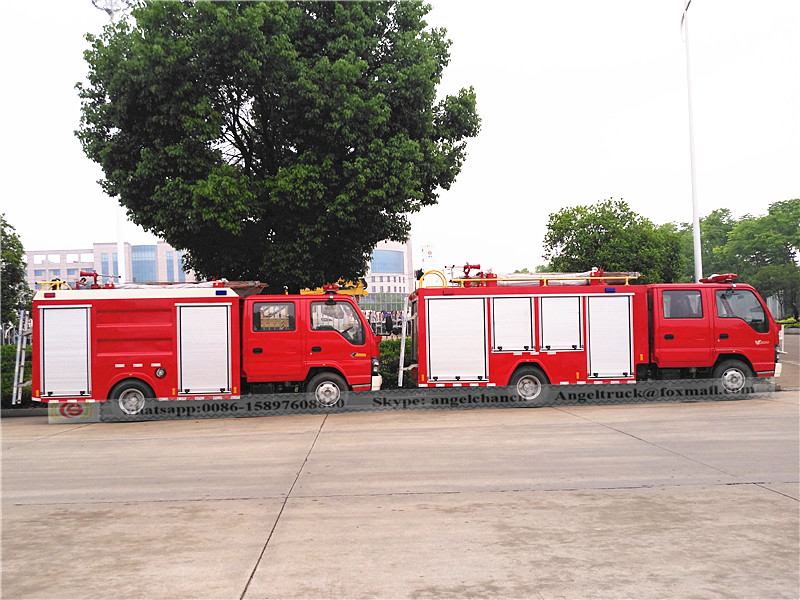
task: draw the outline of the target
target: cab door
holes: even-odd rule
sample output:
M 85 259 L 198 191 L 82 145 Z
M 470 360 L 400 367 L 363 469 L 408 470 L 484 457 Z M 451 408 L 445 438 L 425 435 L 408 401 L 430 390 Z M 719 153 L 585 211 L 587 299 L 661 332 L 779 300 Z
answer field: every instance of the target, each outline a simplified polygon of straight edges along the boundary
M 714 363 L 711 318 L 712 310 L 709 306 L 708 290 L 694 286 L 654 286 L 654 304 L 652 312 L 654 360 L 662 368 L 693 367 L 709 366 Z
M 297 322 L 298 300 L 291 299 L 260 297 L 255 296 L 246 299 L 243 318 L 242 367 L 248 382 L 275 382 L 302 381 L 305 376 L 303 369 L 302 341 L 303 333 Z
M 304 354 L 308 367 L 334 368 L 342 372 L 350 386 L 371 383 L 371 357 L 367 340 L 366 327 L 360 309 L 345 298 L 339 299 L 319 299 L 303 298 L 303 316 L 307 329 Z
M 752 290 L 731 287 L 727 289 L 714 289 L 715 312 L 714 319 L 714 346 L 718 354 L 739 354 L 749 359 L 757 373 L 772 373 L 775 368 L 775 333 L 767 310 Z

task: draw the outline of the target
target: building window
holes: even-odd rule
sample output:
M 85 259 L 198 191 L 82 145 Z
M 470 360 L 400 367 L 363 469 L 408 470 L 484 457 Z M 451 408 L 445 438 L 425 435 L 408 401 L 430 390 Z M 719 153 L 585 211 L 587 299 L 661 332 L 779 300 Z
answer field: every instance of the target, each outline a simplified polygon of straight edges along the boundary
M 78 274 L 78 269 L 67 269 L 67 275 L 70 276 L 77 276 Z
M 35 270 L 34 271 L 34 276 L 37 277 L 44 277 L 45 271 L 41 269 L 37 269 Z
M 178 278 L 179 282 L 186 282 L 185 262 L 184 258 L 185 254 L 184 252 L 178 252 Z
M 404 267 L 404 259 L 403 252 L 390 250 L 374 250 L 372 254 L 371 265 L 371 271 L 379 273 L 395 273 L 400 274 L 405 272 Z
M 133 283 L 156 282 L 156 249 L 154 245 L 137 245 L 131 247 L 132 271 L 132 279 Z
M 169 282 L 175 282 L 174 263 L 174 253 L 171 251 L 166 251 L 166 258 L 167 280 Z

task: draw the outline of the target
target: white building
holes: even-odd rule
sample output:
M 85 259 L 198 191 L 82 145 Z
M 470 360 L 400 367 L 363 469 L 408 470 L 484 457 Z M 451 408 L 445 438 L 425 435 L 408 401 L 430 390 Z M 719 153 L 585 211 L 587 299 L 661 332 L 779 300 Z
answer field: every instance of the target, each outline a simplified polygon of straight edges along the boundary
M 51 250 L 26 251 L 26 281 L 31 289 L 41 289 L 37 283 L 60 280 L 72 285 L 81 278 L 80 272 L 97 272 L 102 276 L 97 282 L 104 283 L 115 281 L 119 274 L 117 243 L 95 243 L 91 249 Z M 132 245 L 125 242 L 125 270 L 128 282 L 139 283 L 196 281 L 194 274 L 184 272 L 183 251 L 176 250 L 164 241 L 148 245 Z

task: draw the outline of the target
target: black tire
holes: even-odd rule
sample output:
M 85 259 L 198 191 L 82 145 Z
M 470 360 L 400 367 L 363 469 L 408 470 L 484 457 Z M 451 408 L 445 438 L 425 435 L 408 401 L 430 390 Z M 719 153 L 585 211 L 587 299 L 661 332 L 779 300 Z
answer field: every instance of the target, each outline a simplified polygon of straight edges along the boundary
M 533 400 L 541 396 L 545 385 L 549 384 L 549 380 L 541 369 L 536 366 L 523 366 L 518 368 L 512 376 L 509 382 L 509 386 L 514 388 L 519 397 L 527 401 Z
M 745 362 L 734 359 L 729 359 L 721 362 L 714 369 L 713 374 L 713 378 L 719 382 L 722 388 L 724 393 L 729 394 L 737 395 L 741 394 L 746 386 L 748 378 L 752 378 L 754 374 L 752 370 Z
M 311 395 L 315 403 L 319 406 L 330 408 L 344 404 L 344 398 L 348 388 L 347 384 L 343 378 L 337 374 L 333 373 L 325 372 L 316 375 L 310 379 L 306 387 L 306 391 Z
M 151 388 L 142 381 L 134 379 L 129 379 L 121 382 L 114 386 L 109 396 L 109 400 L 117 402 L 120 409 L 124 414 L 133 415 L 140 413 L 144 409 L 147 399 L 153 399 L 155 396 Z

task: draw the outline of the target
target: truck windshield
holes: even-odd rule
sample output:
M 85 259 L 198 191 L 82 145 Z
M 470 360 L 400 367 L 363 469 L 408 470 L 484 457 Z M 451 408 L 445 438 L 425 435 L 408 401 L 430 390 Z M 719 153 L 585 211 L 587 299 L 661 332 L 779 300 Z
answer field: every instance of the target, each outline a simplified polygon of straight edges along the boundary
M 768 333 L 769 327 L 764 308 L 758 300 L 753 292 L 746 290 L 729 289 L 716 291 L 717 316 L 721 318 L 738 318 L 743 320 L 755 330 L 760 333 Z
M 311 302 L 311 330 L 333 330 L 338 332 L 350 342 L 355 345 L 362 345 L 365 341 L 365 334 L 363 324 L 354 307 L 346 302 L 335 302 L 331 305 L 327 302 Z

